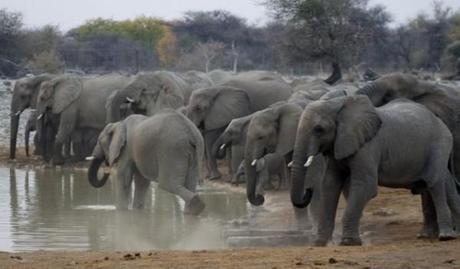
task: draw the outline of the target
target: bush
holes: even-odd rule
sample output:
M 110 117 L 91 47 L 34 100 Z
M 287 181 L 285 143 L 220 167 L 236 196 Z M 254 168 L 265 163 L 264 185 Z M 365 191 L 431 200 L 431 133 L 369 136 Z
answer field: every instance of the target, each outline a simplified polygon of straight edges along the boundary
M 50 73 L 58 73 L 62 72 L 64 65 L 57 54 L 56 54 L 55 50 L 48 50 L 50 51 L 45 51 L 34 55 L 32 60 L 28 63 L 27 67 L 34 73 L 41 73 L 45 72 Z

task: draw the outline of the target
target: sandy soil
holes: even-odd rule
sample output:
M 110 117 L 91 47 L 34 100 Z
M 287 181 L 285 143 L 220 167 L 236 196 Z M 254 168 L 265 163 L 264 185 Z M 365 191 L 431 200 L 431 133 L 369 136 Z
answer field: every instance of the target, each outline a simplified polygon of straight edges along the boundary
M 460 268 L 460 240 L 441 242 L 434 240 L 416 240 L 416 235 L 421 226 L 421 213 L 419 197 L 411 195 L 408 191 L 381 188 L 378 197 L 367 206 L 362 222 L 361 228 L 365 245 L 361 247 L 338 247 L 337 243 L 340 231 L 335 234 L 335 240 L 329 247 L 319 248 L 310 246 L 281 248 L 260 248 L 217 250 L 179 251 L 112 252 L 42 252 L 14 253 L 0 252 L 0 268 L 191 268 Z M 280 226 L 286 222 L 292 222 L 292 210 L 287 191 L 267 192 L 267 201 L 265 207 L 270 210 L 264 214 L 264 222 L 271 227 Z M 36 157 L 27 158 L 23 153 L 19 153 L 17 161 L 8 161 L 8 150 L 0 147 L 0 162 L 23 166 L 29 165 L 44 167 L 40 159 Z M 243 187 L 233 187 L 221 182 L 213 182 L 212 185 L 226 185 L 230 191 L 244 191 Z M 342 213 L 344 204 L 342 200 L 339 210 L 338 221 Z M 337 224 L 339 231 L 341 224 Z

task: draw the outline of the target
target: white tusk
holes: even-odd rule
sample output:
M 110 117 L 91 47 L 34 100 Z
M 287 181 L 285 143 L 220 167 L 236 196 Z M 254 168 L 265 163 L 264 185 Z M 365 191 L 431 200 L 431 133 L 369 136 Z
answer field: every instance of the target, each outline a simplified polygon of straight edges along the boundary
M 291 161 L 288 165 L 288 167 L 292 167 L 293 165 L 293 161 Z
M 254 166 L 252 167 L 256 166 L 257 162 L 257 159 L 254 159 L 251 164 L 251 166 Z
M 304 167 L 308 167 L 312 164 L 314 157 L 312 154 L 311 156 L 309 156 L 305 164 L 304 163 Z
M 90 161 L 95 159 L 95 157 L 93 156 L 89 156 L 84 159 Z
M 135 101 L 135 100 L 129 97 L 126 97 L 126 100 L 130 103 L 134 103 Z
M 220 150 L 223 150 L 226 146 L 225 142 L 224 145 L 223 143 L 220 147 Z
M 41 114 L 37 117 L 37 120 L 39 120 L 43 117 L 43 113 Z
M 19 111 L 15 113 L 15 116 L 19 116 L 20 115 L 22 111 Z

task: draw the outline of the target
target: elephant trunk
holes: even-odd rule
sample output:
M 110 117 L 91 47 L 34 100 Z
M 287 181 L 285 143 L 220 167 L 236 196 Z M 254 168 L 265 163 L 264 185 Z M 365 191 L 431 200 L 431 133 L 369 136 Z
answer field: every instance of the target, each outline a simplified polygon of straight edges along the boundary
M 247 147 L 245 151 L 245 156 L 244 165 L 246 176 L 246 192 L 248 201 L 255 206 L 259 206 L 263 204 L 265 200 L 263 195 L 257 192 L 257 180 L 258 180 L 256 168 L 256 161 L 258 156 L 254 154 L 250 154 L 253 152 L 252 147 L 249 147 L 253 143 L 248 142 Z
M 213 145 L 211 155 L 218 159 L 222 159 L 225 158 L 226 148 L 230 146 L 232 144 L 230 143 L 225 141 L 225 140 L 222 134 L 216 141 Z
M 298 132 L 296 143 L 294 149 L 293 159 L 291 169 L 291 181 L 292 183 L 290 195 L 292 204 L 298 208 L 304 208 L 308 206 L 311 200 L 313 191 L 312 189 L 305 189 L 305 185 L 306 173 L 307 169 L 304 164 L 308 162 L 306 157 L 307 153 L 307 144 L 300 134 Z
M 32 131 L 32 127 L 30 121 L 27 121 L 25 129 L 24 139 L 25 145 L 25 152 L 27 157 L 29 157 L 29 148 L 30 132 Z
M 13 114 L 13 112 L 10 118 L 10 129 L 11 127 L 10 136 L 10 159 L 15 159 L 16 153 L 17 136 L 18 132 L 19 122 L 20 118 L 20 114 L 19 113 Z
M 126 102 L 127 98 L 129 98 L 128 94 L 124 93 L 124 91 L 118 91 L 108 105 L 107 122 L 107 123 L 111 123 L 116 122 L 121 120 L 121 109 L 122 105 Z
M 100 188 L 105 185 L 108 179 L 110 174 L 105 172 L 101 180 L 98 177 L 98 171 L 101 165 L 105 160 L 104 158 L 99 158 L 95 157 L 91 162 L 88 172 L 88 178 L 89 182 L 92 186 L 96 188 Z
M 332 61 L 332 74 L 323 82 L 325 82 L 330 85 L 332 85 L 336 83 L 336 82 L 342 78 L 342 75 L 340 65 L 338 62 L 334 61 L 333 63 Z

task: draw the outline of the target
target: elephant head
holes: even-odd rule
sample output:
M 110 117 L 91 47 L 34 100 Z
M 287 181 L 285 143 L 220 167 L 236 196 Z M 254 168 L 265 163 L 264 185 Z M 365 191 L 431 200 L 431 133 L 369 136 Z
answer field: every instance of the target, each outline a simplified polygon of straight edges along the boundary
M 329 100 L 322 100 L 314 102 L 308 106 L 304 110 L 300 119 L 295 142 L 293 160 L 291 167 L 291 176 L 292 180 L 291 195 L 291 200 L 294 206 L 302 208 L 306 207 L 309 203 L 312 197 L 313 189 L 309 188 L 305 189 L 305 176 L 307 169 L 312 163 L 315 157 L 319 154 L 338 160 L 344 159 L 352 155 L 375 136 L 380 128 L 381 121 L 375 108 L 367 97 L 363 96 L 351 96 L 349 97 L 340 97 Z M 312 182 L 308 182 L 308 186 L 314 186 Z
M 302 112 L 301 108 L 297 105 L 289 103 L 283 103 L 255 113 L 248 126 L 245 150 L 244 154 L 245 158 L 245 169 L 247 180 L 247 199 L 254 205 L 261 205 L 264 201 L 264 197 L 260 194 L 256 193 L 257 184 L 257 174 L 256 167 L 260 159 L 269 153 L 276 153 L 283 157 L 289 154 L 293 149 L 298 121 Z
M 455 128 L 458 121 L 460 97 L 460 94 L 457 90 L 433 84 L 428 82 L 420 81 L 413 75 L 398 73 L 385 75 L 357 91 L 357 94 L 367 95 L 375 106 L 381 106 L 397 98 L 406 98 L 412 100 L 425 106 L 443 121 L 451 131 Z
M 187 107 L 187 115 L 189 118 L 199 129 L 208 131 L 226 127 L 232 119 L 243 117 L 251 113 L 249 97 L 245 91 L 229 86 L 216 86 L 197 90 L 192 93 L 189 104 Z
M 212 151 L 213 156 L 221 159 L 225 157 L 225 149 L 233 145 L 238 145 L 244 143 L 248 124 L 254 114 L 250 114 L 250 115 L 232 120 L 230 123 L 214 144 Z
M 90 183 L 93 187 L 98 188 L 104 186 L 109 177 L 109 173 L 105 173 L 102 179 L 98 179 L 98 171 L 103 162 L 111 166 L 115 164 L 120 156 L 124 147 L 126 143 L 126 136 L 127 130 L 124 122 L 117 122 L 115 123 L 109 123 L 103 130 L 100 134 L 96 145 L 93 151 L 92 156 L 88 158 L 91 162 L 88 172 L 88 178 Z
M 19 125 L 20 115 L 25 109 L 30 108 L 36 108 L 37 96 L 42 82 L 49 80 L 54 76 L 45 74 L 29 78 L 24 78 L 17 80 L 14 87 L 10 110 L 10 131 L 11 129 L 10 138 L 10 159 L 15 159 L 16 149 L 17 134 Z
M 186 87 L 187 87 L 183 80 L 172 73 L 164 71 L 159 71 L 151 73 L 142 73 L 136 76 L 136 78 L 124 88 L 117 91 L 115 95 L 110 99 L 106 105 L 107 111 L 107 122 L 115 122 L 122 119 L 121 110 L 127 103 L 131 103 L 133 110 L 142 111 L 147 115 L 152 115 L 165 108 L 171 108 L 176 109 L 182 106 L 186 103 Z
M 45 112 L 50 111 L 54 114 L 60 114 L 80 97 L 83 88 L 82 84 L 81 79 L 75 76 L 71 75 L 63 75 L 55 78 L 51 80 L 43 82 L 39 91 L 37 101 L 37 111 L 38 119 L 41 119 Z

